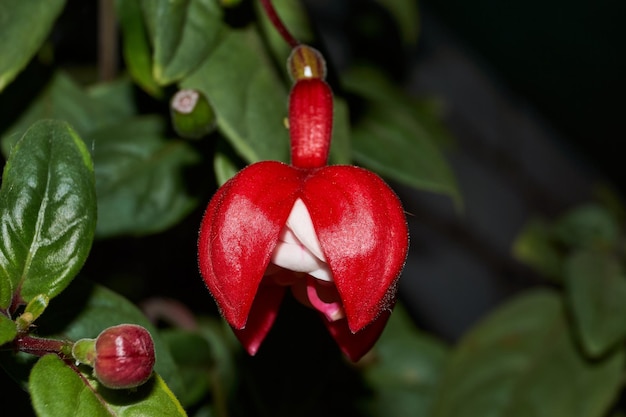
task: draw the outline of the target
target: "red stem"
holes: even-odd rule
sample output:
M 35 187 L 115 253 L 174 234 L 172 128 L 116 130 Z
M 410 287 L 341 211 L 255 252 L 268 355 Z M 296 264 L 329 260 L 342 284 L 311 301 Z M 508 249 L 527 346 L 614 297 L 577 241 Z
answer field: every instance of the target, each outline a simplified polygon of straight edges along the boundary
M 17 350 L 37 356 L 42 356 L 49 353 L 54 353 L 64 358 L 69 356 L 71 348 L 67 342 L 59 340 L 41 338 L 24 335 L 15 339 L 14 344 Z
M 291 34 L 288 29 L 287 29 L 278 15 L 271 2 L 271 0 L 260 0 L 261 3 L 268 17 L 276 29 L 283 38 L 289 45 L 290 47 L 294 48 L 300 44 Z

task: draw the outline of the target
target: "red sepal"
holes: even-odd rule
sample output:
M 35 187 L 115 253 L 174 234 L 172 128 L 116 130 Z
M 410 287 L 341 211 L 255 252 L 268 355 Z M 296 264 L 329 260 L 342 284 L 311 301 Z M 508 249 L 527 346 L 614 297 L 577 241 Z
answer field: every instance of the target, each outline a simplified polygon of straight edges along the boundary
M 201 224 L 198 246 L 200 271 L 222 314 L 231 326 L 236 329 L 244 328 L 258 288 L 271 257 L 272 252 L 296 198 L 296 191 L 301 187 L 301 181 L 293 168 L 280 162 L 266 161 L 251 165 L 242 170 L 219 189 L 210 202 Z
M 408 248 L 408 230 L 402 206 L 398 198 L 380 177 L 364 169 L 351 166 L 328 166 L 315 171 L 304 183 L 301 198 L 308 209 L 321 246 L 343 304 L 350 330 L 354 333 L 359 331 L 376 319 L 381 312 L 390 309 L 395 301 L 397 279 L 404 265 Z
M 376 319 L 376 320 L 360 331 L 356 333 L 352 333 L 349 328 L 345 319 L 331 322 L 322 317 L 327 329 L 342 351 L 351 361 L 356 362 L 360 359 L 369 351 L 379 338 L 382 333 L 391 314 L 391 310 L 384 310 Z

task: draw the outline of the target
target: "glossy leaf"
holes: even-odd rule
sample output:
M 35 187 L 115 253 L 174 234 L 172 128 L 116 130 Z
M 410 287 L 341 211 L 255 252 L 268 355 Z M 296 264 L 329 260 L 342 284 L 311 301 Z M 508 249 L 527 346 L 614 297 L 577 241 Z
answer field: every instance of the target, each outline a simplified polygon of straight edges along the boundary
M 153 74 L 156 81 L 163 86 L 179 80 L 197 68 L 210 53 L 217 44 L 222 34 L 223 29 L 221 8 L 216 0 L 144 0 L 142 4 L 148 12 L 143 15 L 151 21 L 147 23 L 151 29 L 153 50 Z
M 0 43 L 2 47 L 2 54 L 0 54 L 0 92 L 4 89 L 27 64 L 35 54 L 50 32 L 55 21 L 65 6 L 65 0 L 32 0 L 28 1 L 12 0 L 3 0 L 0 4 Z
M 43 294 L 51 298 L 60 293 L 70 282 L 85 262 L 93 240 L 96 221 L 96 203 L 93 164 L 84 143 L 66 123 L 55 121 L 42 121 L 33 125 L 14 147 L 5 167 L 0 195 L 0 224 L 2 228 L 2 238 L 0 242 L 0 290 L 0 307 L 8 308 L 14 292 L 19 291 L 19 295 L 26 303 L 33 297 Z
M 598 361 L 587 361 L 578 349 L 571 335 L 563 302 L 557 294 L 549 291 L 534 291 L 509 302 L 489 316 L 466 335 L 452 354 L 438 391 L 432 417 L 600 417 L 605 415 L 621 387 L 624 352 L 620 350 Z
M 88 371 L 79 373 L 55 355 L 46 355 L 39 360 L 33 368 L 29 381 L 29 389 L 34 409 L 39 417 L 53 417 L 74 415 L 79 416 L 101 417 L 166 416 L 186 416 L 185 411 L 159 375 L 155 375 L 143 385 L 133 390 L 113 390 L 102 387 L 96 380 L 92 378 Z
M 8 342 L 12 341 L 16 337 L 17 333 L 16 323 L 5 315 L 0 313 L 0 346 Z
M 143 90 L 156 97 L 161 97 L 163 93 L 159 84 L 155 81 L 152 70 L 153 66 L 151 46 L 145 25 L 143 12 L 140 1 L 136 1 L 116 0 L 116 9 L 122 34 L 123 41 L 122 45 L 124 60 L 129 73 L 133 79 Z
M 288 133 L 284 123 L 287 112 L 287 93 L 285 88 L 280 82 L 264 53 L 258 34 L 252 30 L 234 30 L 229 32 L 220 44 L 196 71 L 181 82 L 181 87 L 201 90 L 213 105 L 216 111 L 218 127 L 240 155 L 249 163 L 265 160 L 276 160 L 287 162 L 289 158 L 289 144 Z
M 120 295 L 106 288 L 78 278 L 74 283 L 56 299 L 52 301 L 45 313 L 38 322 L 40 336 L 55 336 L 60 335 L 71 340 L 78 340 L 84 338 L 96 338 L 105 328 L 125 323 L 141 325 L 151 333 L 154 343 L 156 355 L 155 371 L 159 373 L 167 382 L 168 386 L 177 394 L 182 392 L 182 384 L 178 370 L 166 344 L 162 339 L 157 329 L 134 304 Z
M 626 338 L 626 276 L 619 260 L 612 255 L 603 252 L 586 250 L 577 252 L 568 258 L 566 265 L 566 288 L 573 314 L 585 351 L 592 357 L 599 357 Z
M 196 200 L 185 193 L 182 171 L 185 166 L 195 163 L 199 159 L 190 146 L 181 141 L 168 141 L 163 138 L 164 120 L 155 116 L 143 116 L 87 134 L 85 140 L 93 145 L 99 217 L 96 235 L 103 237 L 124 234 L 145 234 L 159 232 L 175 224 L 195 206 Z
M 363 373 L 366 381 L 373 390 L 373 395 L 367 405 L 373 416 L 402 417 L 410 415 L 423 416 L 429 415 L 437 385 L 443 372 L 449 350 L 440 342 L 416 329 L 405 309 L 397 304 L 383 333 L 375 346 L 371 365 L 366 364 Z

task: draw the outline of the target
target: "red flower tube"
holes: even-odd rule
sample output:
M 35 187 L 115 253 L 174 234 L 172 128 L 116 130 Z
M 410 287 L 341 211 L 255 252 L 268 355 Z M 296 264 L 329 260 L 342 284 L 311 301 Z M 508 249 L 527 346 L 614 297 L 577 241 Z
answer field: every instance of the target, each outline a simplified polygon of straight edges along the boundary
M 221 187 L 211 199 L 202 221 L 199 238 L 199 264 L 201 273 L 222 314 L 248 352 L 254 355 L 273 324 L 285 291 L 288 286 L 297 300 L 319 312 L 327 328 L 342 350 L 351 360 L 356 361 L 372 347 L 382 331 L 396 301 L 396 283 L 404 264 L 408 248 L 408 231 L 401 203 L 392 190 L 374 173 L 355 166 L 326 166 L 332 129 L 332 92 L 324 80 L 320 54 L 305 45 L 295 49 L 290 62 L 295 80 L 290 96 L 289 121 L 292 160 L 290 165 L 275 161 L 264 161 L 247 166 Z

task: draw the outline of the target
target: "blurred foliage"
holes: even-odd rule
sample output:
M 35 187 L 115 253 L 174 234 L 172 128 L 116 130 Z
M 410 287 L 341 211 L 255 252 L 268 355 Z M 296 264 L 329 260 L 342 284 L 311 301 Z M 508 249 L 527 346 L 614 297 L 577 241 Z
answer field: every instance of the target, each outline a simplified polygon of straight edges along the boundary
M 615 199 L 576 208 L 555 220 L 535 219 L 522 230 L 513 248 L 515 256 L 546 277 L 546 288 L 517 296 L 481 321 L 456 344 L 447 344 L 419 330 L 400 302 L 375 348 L 357 364 L 348 364 L 332 343 L 312 313 L 289 300 L 256 358 L 246 357 L 221 319 L 197 272 L 195 245 L 202 211 L 215 189 L 247 164 L 267 159 L 289 162 L 289 145 L 285 121 L 290 83 L 285 70 L 287 49 L 254 1 L 182 0 L 115 1 L 116 21 L 121 37 L 122 70 L 116 79 L 104 82 L 95 77 L 97 61 L 80 68 L 75 64 L 90 53 L 76 49 L 77 60 L 67 59 L 59 45 L 87 6 L 57 1 L 6 1 L 0 5 L 0 106 L 6 110 L 0 118 L 0 146 L 6 162 L 0 192 L 0 366 L 9 384 L 3 384 L 4 409 L 46 416 L 82 415 L 237 416 L 383 416 L 484 417 L 494 416 L 598 417 L 624 414 L 614 405 L 623 389 L 624 341 L 626 335 L 623 208 Z M 410 97 L 381 68 L 362 64 L 331 73 L 330 80 L 335 92 L 335 114 L 331 163 L 360 164 L 393 181 L 423 192 L 441 193 L 461 208 L 463 199 L 445 155 L 455 142 L 444 126 L 435 100 Z M 153 335 L 157 352 L 156 375 L 145 385 L 134 391 L 114 392 L 98 385 L 88 369 L 78 368 L 52 354 L 37 358 L 11 349 L 23 321 L 39 336 L 73 340 L 94 336 L 108 326 L 124 322 L 144 325 Z M 200 90 L 216 116 L 216 129 L 193 141 L 178 137 L 168 106 L 178 88 Z M 379 7 L 397 26 L 403 42 L 414 47 L 419 35 L 418 12 L 412 0 L 377 1 Z M 275 0 L 275 7 L 296 36 L 321 48 L 304 6 L 297 0 Z M 154 295 L 177 302 L 158 302 L 159 313 L 147 315 L 143 302 Z M 27 321 L 23 305 L 33 300 L 34 323 Z

